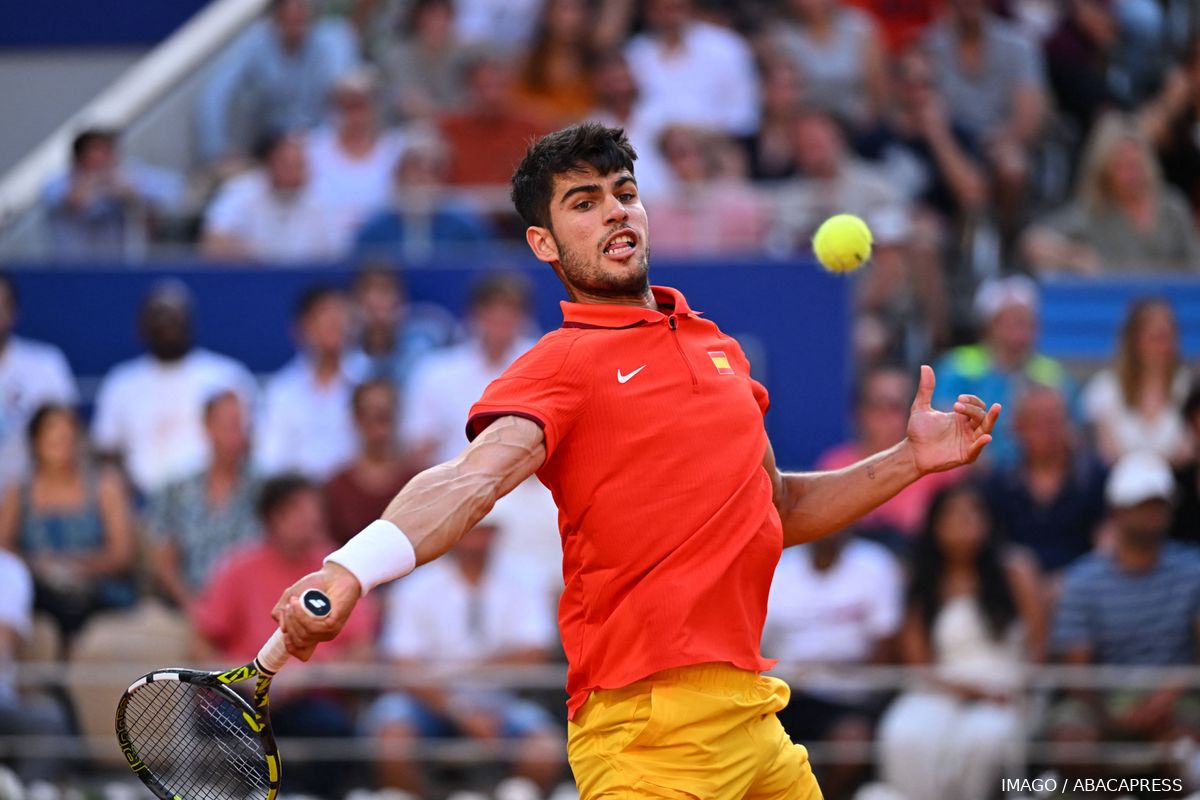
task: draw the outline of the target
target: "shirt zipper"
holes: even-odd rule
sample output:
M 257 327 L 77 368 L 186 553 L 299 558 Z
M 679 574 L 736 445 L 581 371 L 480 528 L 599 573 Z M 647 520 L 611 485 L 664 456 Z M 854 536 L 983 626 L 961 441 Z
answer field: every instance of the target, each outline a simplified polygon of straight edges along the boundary
M 671 333 L 671 337 L 675 344 L 680 356 L 688 370 L 690 375 L 693 388 L 693 392 L 698 392 L 698 379 L 695 370 L 685 354 L 677 334 L 677 317 L 673 314 L 668 317 L 668 325 Z

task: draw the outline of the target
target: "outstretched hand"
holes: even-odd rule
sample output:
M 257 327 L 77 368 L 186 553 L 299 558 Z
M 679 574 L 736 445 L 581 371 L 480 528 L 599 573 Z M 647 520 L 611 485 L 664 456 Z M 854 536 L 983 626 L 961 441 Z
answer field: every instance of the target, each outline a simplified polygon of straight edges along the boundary
M 931 367 L 922 364 L 919 385 L 911 410 L 907 426 L 907 441 L 920 474 L 943 471 L 974 462 L 992 438 L 991 434 L 1001 410 L 1000 404 L 992 404 L 989 409 L 980 398 L 973 395 L 959 395 L 951 412 L 943 412 L 933 409 L 931 404 L 935 383 L 935 376 Z

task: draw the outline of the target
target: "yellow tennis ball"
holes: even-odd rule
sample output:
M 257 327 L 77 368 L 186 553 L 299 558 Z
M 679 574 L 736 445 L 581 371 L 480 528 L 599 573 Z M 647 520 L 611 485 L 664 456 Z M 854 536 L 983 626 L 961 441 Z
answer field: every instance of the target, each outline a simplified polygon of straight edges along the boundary
M 866 223 L 859 217 L 849 214 L 840 214 L 827 219 L 817 230 L 812 241 L 814 253 L 823 267 L 830 272 L 844 273 L 859 269 L 869 258 L 872 251 L 872 235 Z

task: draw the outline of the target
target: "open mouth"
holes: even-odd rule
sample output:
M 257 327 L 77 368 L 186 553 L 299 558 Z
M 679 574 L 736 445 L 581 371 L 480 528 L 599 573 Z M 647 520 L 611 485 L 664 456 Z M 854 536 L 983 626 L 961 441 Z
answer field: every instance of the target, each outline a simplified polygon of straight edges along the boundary
M 618 232 L 611 236 L 606 243 L 603 252 L 605 256 L 616 258 L 620 258 L 628 256 L 636 249 L 637 243 L 637 236 L 632 230 L 626 229 Z

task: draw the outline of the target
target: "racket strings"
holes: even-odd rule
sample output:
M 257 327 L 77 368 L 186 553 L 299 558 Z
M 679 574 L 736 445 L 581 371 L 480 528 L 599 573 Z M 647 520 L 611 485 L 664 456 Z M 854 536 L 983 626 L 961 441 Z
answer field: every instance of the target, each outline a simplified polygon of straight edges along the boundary
M 187 800 L 260 800 L 266 796 L 270 783 L 263 747 L 259 737 L 248 728 L 242 717 L 242 709 L 209 687 L 177 681 L 152 681 L 139 688 L 131 695 L 126 712 L 126 726 L 132 743 L 141 759 L 166 788 Z

